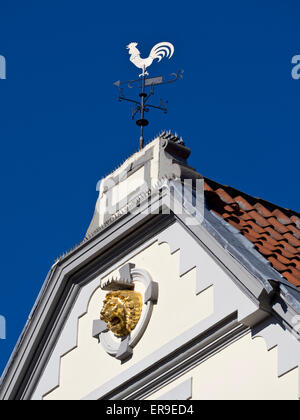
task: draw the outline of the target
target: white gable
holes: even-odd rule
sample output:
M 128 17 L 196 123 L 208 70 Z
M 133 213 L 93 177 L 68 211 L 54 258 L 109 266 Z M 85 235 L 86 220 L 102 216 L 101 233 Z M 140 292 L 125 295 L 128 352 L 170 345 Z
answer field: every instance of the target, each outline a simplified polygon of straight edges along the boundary
M 175 223 L 155 237 L 132 252 L 82 288 L 32 398 L 37 399 L 80 399 L 91 396 L 94 390 L 102 389 L 103 394 L 113 391 L 118 382 L 130 379 L 130 375 L 137 375 L 139 371 L 156 363 L 185 342 L 199 336 L 237 312 L 237 320 L 242 324 L 252 314 L 257 312 L 258 308 L 234 283 L 226 272 L 181 225 Z M 128 262 L 148 271 L 159 286 L 158 300 L 146 330 L 134 349 L 132 358 L 123 364 L 118 360 L 108 354 L 92 335 L 93 320 L 98 319 L 106 292 L 100 289 L 100 280 L 107 278 L 117 269 Z

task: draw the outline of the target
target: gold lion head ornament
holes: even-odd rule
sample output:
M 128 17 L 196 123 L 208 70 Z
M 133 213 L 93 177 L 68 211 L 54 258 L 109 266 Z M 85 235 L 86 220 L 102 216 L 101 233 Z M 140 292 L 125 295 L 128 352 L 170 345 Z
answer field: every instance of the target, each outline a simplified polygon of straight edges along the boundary
M 103 307 L 101 311 L 100 318 L 102 320 L 106 323 L 109 330 L 118 337 L 123 337 L 131 333 L 131 332 L 136 326 L 140 318 L 142 310 L 142 295 L 136 291 L 130 290 L 119 290 L 115 291 L 112 291 L 107 294 L 103 303 Z

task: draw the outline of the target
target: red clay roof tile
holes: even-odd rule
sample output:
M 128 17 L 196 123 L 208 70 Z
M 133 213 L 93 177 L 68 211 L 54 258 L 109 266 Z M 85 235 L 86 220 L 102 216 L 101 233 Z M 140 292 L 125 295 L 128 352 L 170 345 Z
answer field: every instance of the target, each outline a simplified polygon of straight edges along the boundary
M 273 228 L 278 232 L 282 234 L 288 232 L 288 228 L 277 220 L 276 218 L 272 216 L 268 219 Z
M 288 229 L 292 232 L 295 237 L 300 240 L 300 230 L 296 228 L 294 224 L 290 224 L 289 226 L 288 224 Z
M 295 254 L 299 253 L 298 251 L 297 253 L 297 248 L 296 248 L 289 244 L 285 238 L 284 237 L 281 241 L 277 241 L 284 246 L 285 251 L 287 251 L 289 253 L 294 255 Z
M 291 220 L 294 224 L 295 223 L 296 226 L 299 230 L 300 228 L 300 218 L 295 215 L 293 215 L 292 217 L 291 215 Z
M 276 231 L 276 230 L 272 228 L 274 227 L 267 227 L 265 230 L 266 232 L 270 234 L 271 237 L 278 241 L 281 240 L 282 240 L 282 235 L 277 232 Z
M 287 267 L 279 261 L 276 257 L 271 256 L 267 259 L 271 262 L 271 264 L 275 269 L 281 273 L 287 270 Z
M 251 216 L 251 212 L 247 213 L 246 212 L 242 212 L 240 216 L 240 218 L 244 220 L 245 221 L 251 220 L 254 221 L 256 220 Z
M 280 260 L 280 262 L 288 267 L 291 266 L 295 266 L 296 268 L 297 264 L 295 262 L 296 260 L 287 258 L 281 254 L 279 253 L 277 253 L 277 258 L 279 262 Z M 300 268 L 300 265 L 299 266 Z
M 290 266 L 291 274 L 300 281 L 300 271 L 296 269 L 295 268 Z
M 251 210 L 248 214 L 249 215 L 251 215 L 254 220 L 255 220 L 258 225 L 262 227 L 266 227 L 270 226 L 270 222 L 262 216 L 255 210 Z
M 278 219 L 279 222 L 283 224 L 287 224 L 291 223 L 291 222 L 290 218 L 283 213 L 282 212 L 281 210 L 277 209 L 272 212 L 274 216 Z
M 253 207 L 248 203 L 246 199 L 241 196 L 237 196 L 235 199 L 235 201 L 243 210 L 248 211 L 253 209 Z
M 295 247 L 299 247 L 300 246 L 300 242 L 294 235 L 289 232 L 282 235 L 288 240 L 289 244 Z
M 285 272 L 281 273 L 285 279 L 289 281 L 292 284 L 299 288 L 300 288 L 300 280 L 295 277 L 289 272 Z
M 261 199 L 252 197 L 237 190 L 231 187 L 222 185 L 206 178 L 205 179 L 205 193 L 206 201 L 210 209 L 217 214 L 234 227 L 251 242 L 256 248 L 286 280 L 300 289 L 300 214 L 291 210 L 281 208 L 273 204 Z
M 285 257 L 291 260 L 292 259 L 296 257 L 296 255 L 289 252 L 284 248 L 280 249 L 281 248 L 277 248 L 278 251 L 276 251 Z
M 234 201 L 230 195 L 225 192 L 227 191 L 224 191 L 224 190 L 220 188 L 220 189 L 216 191 L 219 196 L 224 202 L 229 204 L 234 202 Z
M 254 206 L 254 207 L 258 212 L 258 213 L 262 215 L 262 216 L 267 218 L 272 216 L 272 213 L 268 210 L 261 204 L 260 203 L 256 203 Z

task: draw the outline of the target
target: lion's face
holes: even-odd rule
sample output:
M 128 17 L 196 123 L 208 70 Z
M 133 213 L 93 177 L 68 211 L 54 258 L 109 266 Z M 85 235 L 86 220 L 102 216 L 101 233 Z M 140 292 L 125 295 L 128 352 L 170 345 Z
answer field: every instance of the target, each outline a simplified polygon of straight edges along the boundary
M 121 300 L 117 297 L 111 297 L 106 302 L 106 304 L 104 300 L 104 306 L 101 312 L 101 319 L 105 321 L 108 327 L 114 334 L 119 336 L 126 335 L 126 319 L 125 306 Z
M 101 320 L 107 323 L 107 327 L 114 334 L 119 337 L 127 336 L 135 327 L 140 317 L 142 306 L 142 298 L 140 294 L 134 291 L 124 290 L 126 291 L 115 291 L 109 292 L 106 296 L 100 316 Z

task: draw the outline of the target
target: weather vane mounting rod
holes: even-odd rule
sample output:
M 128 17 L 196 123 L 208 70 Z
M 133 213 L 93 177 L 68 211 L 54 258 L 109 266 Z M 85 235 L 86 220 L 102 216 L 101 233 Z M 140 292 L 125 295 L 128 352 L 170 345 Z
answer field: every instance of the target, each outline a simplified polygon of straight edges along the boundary
M 183 70 L 180 70 L 176 73 L 172 73 L 170 80 L 164 80 L 163 76 L 159 76 L 151 78 L 145 76 L 149 76 L 149 74 L 146 70 L 153 62 L 156 58 L 159 61 L 165 57 L 171 58 L 174 52 L 174 46 L 168 42 L 162 42 L 154 46 L 151 51 L 148 58 L 141 58 L 139 50 L 136 48 L 138 44 L 136 42 L 132 42 L 127 46 L 130 56 L 130 61 L 138 68 L 142 69 L 142 73 L 139 75 L 140 79 L 128 81 L 118 81 L 113 84 L 119 88 L 119 101 L 127 101 L 135 104 L 135 107 L 132 112 L 132 120 L 138 112 L 140 114 L 140 118 L 135 122 L 140 128 L 140 134 L 139 149 L 141 150 L 144 146 L 144 128 L 150 123 L 145 117 L 145 112 L 149 112 L 150 108 L 162 110 L 165 113 L 167 113 L 167 100 L 165 103 L 161 98 L 159 106 L 153 105 L 147 102 L 150 97 L 154 94 L 154 86 L 166 84 L 174 82 L 179 78 L 182 79 L 183 75 Z M 140 101 L 139 101 L 125 97 L 123 85 L 127 85 L 128 89 L 137 86 L 142 90 L 139 92 Z M 145 92 L 148 87 L 150 89 L 150 93 Z

